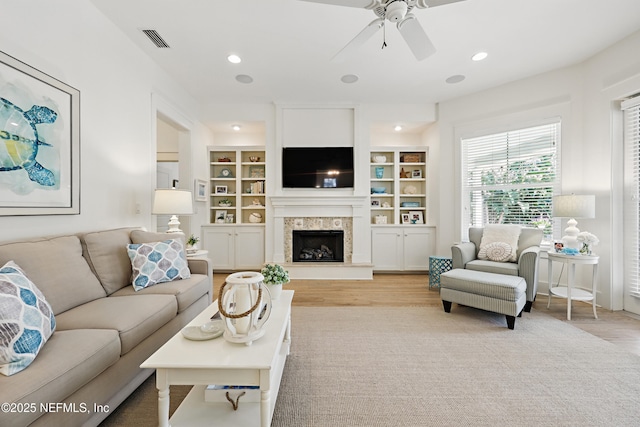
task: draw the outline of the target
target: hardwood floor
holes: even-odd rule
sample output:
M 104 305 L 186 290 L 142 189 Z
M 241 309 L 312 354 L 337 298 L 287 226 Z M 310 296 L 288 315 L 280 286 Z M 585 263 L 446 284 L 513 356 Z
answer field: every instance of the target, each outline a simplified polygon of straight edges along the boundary
M 442 307 L 438 288 L 429 288 L 428 284 L 429 276 L 425 274 L 375 274 L 373 281 L 363 280 L 293 280 L 284 288 L 296 290 L 293 306 L 421 306 Z M 566 321 L 566 300 L 553 298 L 549 309 L 547 309 L 547 295 L 539 295 L 533 305 L 533 309 L 543 312 L 634 353 L 640 355 L 640 316 L 620 311 L 611 311 L 600 308 L 597 311 L 599 319 L 593 318 L 591 305 L 583 302 L 573 302 L 572 321 Z M 214 276 L 214 299 L 217 298 L 218 291 L 228 274 L 217 272 Z

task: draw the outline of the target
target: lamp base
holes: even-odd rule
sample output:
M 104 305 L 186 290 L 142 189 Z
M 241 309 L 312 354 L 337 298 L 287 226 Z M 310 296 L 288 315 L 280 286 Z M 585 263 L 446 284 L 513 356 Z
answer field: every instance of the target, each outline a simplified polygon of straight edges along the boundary
M 577 222 L 573 217 L 567 223 L 568 227 L 564 230 L 565 234 L 562 238 L 562 242 L 565 248 L 580 250 L 583 244 L 576 239 L 580 231 L 577 227 Z
M 172 215 L 169 222 L 168 223 L 169 228 L 166 233 L 180 233 L 184 234 L 182 230 L 179 228 L 180 224 L 180 223 L 177 216 L 176 215 Z

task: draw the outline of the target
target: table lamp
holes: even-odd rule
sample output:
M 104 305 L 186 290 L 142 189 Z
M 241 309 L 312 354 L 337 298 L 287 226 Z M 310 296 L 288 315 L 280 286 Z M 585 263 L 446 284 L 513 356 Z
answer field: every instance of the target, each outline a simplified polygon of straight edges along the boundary
M 565 248 L 580 250 L 583 244 L 576 239 L 580 231 L 577 227 L 577 222 L 574 218 L 595 218 L 595 195 L 572 195 L 562 195 L 553 197 L 553 216 L 561 218 L 570 218 L 567 223 L 567 227 L 564 231 L 565 235 L 561 238 Z
M 191 191 L 171 189 L 156 189 L 155 191 L 152 214 L 159 215 L 172 215 L 168 224 L 169 228 L 167 232 L 172 233 L 182 233 L 179 227 L 180 225 L 177 215 L 193 215 L 193 209 L 192 195 Z

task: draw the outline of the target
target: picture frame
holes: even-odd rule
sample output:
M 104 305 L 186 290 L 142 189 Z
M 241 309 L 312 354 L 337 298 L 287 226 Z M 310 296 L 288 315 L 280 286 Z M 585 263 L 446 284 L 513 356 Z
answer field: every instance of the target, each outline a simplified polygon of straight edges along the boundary
M 250 166 L 249 169 L 249 178 L 265 178 L 265 167 L 261 165 L 259 166 Z
M 402 224 L 411 224 L 411 218 L 409 214 L 410 213 L 403 213 L 401 214 Z
M 0 94 L 2 110 L 15 118 L 9 122 L 8 117 L 0 118 L 2 138 L 0 144 L 4 145 L 4 140 L 12 139 L 20 156 L 13 160 L 7 159 L 0 173 L 0 216 L 37 215 L 80 215 L 80 91 L 67 84 L 48 75 L 7 54 L 0 52 Z M 23 160 L 34 158 L 36 162 Z
M 226 214 L 225 219 L 225 223 L 234 223 L 234 214 L 228 213 L 230 214 Z
M 424 220 L 422 211 L 409 211 L 410 221 L 411 224 L 423 224 Z
M 215 194 L 227 194 L 227 190 L 228 190 L 227 186 L 221 185 L 216 185 L 215 188 Z
M 194 197 L 196 201 L 206 201 L 207 199 L 206 189 L 207 187 L 207 182 L 204 180 L 199 179 L 195 179 L 194 182 Z
M 412 178 L 422 178 L 422 170 L 420 169 L 416 169 L 412 171 Z
M 381 201 L 380 199 L 372 198 L 371 201 L 371 207 L 373 208 L 377 208 L 381 207 Z
M 215 223 L 224 223 L 226 222 L 227 214 L 227 210 L 216 210 L 215 213 Z

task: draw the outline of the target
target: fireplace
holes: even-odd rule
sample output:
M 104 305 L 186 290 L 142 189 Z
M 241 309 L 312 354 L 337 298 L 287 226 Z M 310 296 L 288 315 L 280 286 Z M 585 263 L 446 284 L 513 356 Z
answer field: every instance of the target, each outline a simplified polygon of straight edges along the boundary
M 344 230 L 293 230 L 292 247 L 292 262 L 344 262 Z

